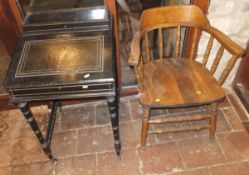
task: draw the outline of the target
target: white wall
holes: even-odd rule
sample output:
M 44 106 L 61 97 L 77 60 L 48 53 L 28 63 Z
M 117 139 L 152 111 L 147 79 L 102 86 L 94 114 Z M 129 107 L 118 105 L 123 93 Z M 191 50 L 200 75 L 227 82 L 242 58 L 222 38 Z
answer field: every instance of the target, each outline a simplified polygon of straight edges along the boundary
M 210 6 L 209 8 L 208 17 L 212 26 L 217 28 L 230 37 L 231 39 L 244 48 L 245 48 L 247 42 L 249 38 L 249 0 L 211 0 Z M 207 34 L 203 34 L 201 38 L 199 47 L 198 52 L 198 60 L 202 61 L 201 60 L 205 51 L 206 47 L 209 37 Z M 229 53 L 225 52 L 222 58 L 222 61 L 219 66 L 215 75 L 217 77 L 221 74 L 222 70 L 225 66 L 230 57 L 231 57 Z M 226 81 L 223 86 L 226 87 L 230 86 L 237 70 L 240 60 L 240 58 Z M 214 58 L 219 47 L 218 43 L 214 43 L 212 55 L 210 55 L 211 60 L 208 63 L 209 68 Z

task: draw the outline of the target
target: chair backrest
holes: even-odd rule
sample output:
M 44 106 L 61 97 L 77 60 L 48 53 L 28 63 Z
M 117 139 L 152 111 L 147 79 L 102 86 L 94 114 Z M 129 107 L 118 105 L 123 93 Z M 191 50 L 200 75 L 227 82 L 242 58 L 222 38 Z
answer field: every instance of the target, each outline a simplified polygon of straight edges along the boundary
M 222 33 L 216 29 L 211 27 L 207 18 L 200 8 L 194 5 L 173 5 L 169 6 L 161 7 L 149 9 L 144 11 L 141 17 L 140 24 L 140 32 L 142 36 L 142 46 L 145 50 L 144 54 L 142 51 L 142 56 L 147 55 L 141 60 L 142 64 L 151 62 L 153 50 L 151 46 L 154 43 L 151 43 L 151 33 L 156 32 L 157 36 L 156 46 L 156 50 L 160 52 L 156 58 L 161 60 L 164 58 L 165 48 L 164 33 L 163 29 L 173 29 L 174 32 L 168 33 L 168 38 L 169 36 L 175 40 L 173 45 L 174 45 L 174 55 L 175 59 L 180 57 L 181 47 L 184 43 L 184 40 L 181 35 L 183 35 L 190 28 L 196 31 L 193 37 L 193 41 L 191 45 L 191 50 L 189 59 L 195 59 L 195 53 L 198 48 L 198 32 L 206 32 L 210 37 L 208 42 L 207 47 L 202 60 L 202 63 L 205 67 L 209 61 L 211 65 L 209 69 L 212 75 L 215 73 L 223 55 L 225 49 L 232 55 L 231 59 L 227 62 L 227 66 L 223 67 L 220 75 L 217 77 L 219 84 L 223 84 L 231 70 L 235 64 L 236 60 L 240 57 L 243 52 L 243 49 L 232 41 Z M 212 49 L 214 40 L 215 40 L 220 44 L 220 48 L 218 50 L 214 59 L 210 61 L 209 56 Z
M 166 6 L 157 8 L 153 8 L 145 10 L 142 15 L 141 17 L 140 24 L 140 29 L 141 33 L 147 32 L 156 28 L 168 27 L 185 26 L 193 27 L 198 26 L 204 26 L 208 27 L 209 26 L 209 22 L 207 18 L 203 12 L 202 13 L 201 9 L 194 5 L 172 5 L 170 6 Z
M 158 30 L 158 42 L 160 58 L 161 59 L 163 58 L 164 46 L 165 45 L 163 40 L 164 38 L 163 30 L 167 28 L 176 28 L 176 32 L 172 32 L 172 31 L 168 33 L 168 38 L 175 34 L 177 38 L 173 42 L 175 46 L 175 52 L 174 57 L 178 58 L 180 55 L 180 50 L 181 50 L 180 46 L 183 39 L 181 35 L 185 33 L 182 29 L 189 27 L 197 27 L 201 26 L 205 27 L 209 27 L 209 22 L 207 18 L 203 13 L 197 6 L 193 5 L 170 5 L 172 6 L 167 6 L 156 8 L 152 8 L 144 11 L 141 17 L 140 24 L 140 31 L 142 35 L 143 35 L 145 39 L 145 43 L 147 62 L 151 61 L 151 54 L 150 56 L 151 48 L 150 43 L 151 41 L 151 37 L 149 37 L 149 33 L 156 32 L 154 31 Z M 195 35 L 194 38 L 190 56 L 193 59 L 195 51 L 197 46 L 196 45 L 197 38 Z M 168 45 L 168 49 L 172 50 Z

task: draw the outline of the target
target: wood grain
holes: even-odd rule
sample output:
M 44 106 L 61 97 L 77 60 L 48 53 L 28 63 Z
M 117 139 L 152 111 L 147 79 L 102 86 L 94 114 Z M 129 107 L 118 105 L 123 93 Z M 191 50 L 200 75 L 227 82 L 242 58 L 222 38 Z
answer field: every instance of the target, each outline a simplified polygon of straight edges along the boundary
M 237 59 L 244 54 L 244 50 L 220 31 L 210 26 L 209 22 L 205 15 L 197 6 L 185 5 L 177 5 L 165 7 L 155 8 L 144 11 L 141 20 L 140 37 L 135 37 L 132 43 L 131 53 L 129 59 L 129 64 L 135 66 L 135 72 L 138 84 L 140 98 L 140 102 L 144 108 L 144 118 L 142 127 L 141 146 L 145 144 L 146 138 L 148 133 L 152 134 L 168 132 L 173 132 L 188 131 L 206 129 L 210 129 L 210 137 L 212 140 L 215 136 L 217 116 L 217 106 L 225 97 L 225 93 L 221 86 L 224 82 L 235 64 Z M 207 117 L 181 117 L 177 119 L 173 117 L 165 119 L 149 120 L 149 110 L 152 108 L 170 108 L 191 107 L 193 106 L 203 106 L 207 108 L 209 123 L 206 125 L 198 125 L 195 127 L 185 127 L 152 131 L 148 131 L 148 127 L 150 123 L 158 124 L 161 123 L 184 122 L 207 119 Z M 164 28 L 175 28 L 177 32 L 176 35 L 176 43 L 175 58 L 163 58 L 162 46 L 163 41 L 162 32 Z M 191 49 L 189 59 L 179 58 L 180 34 L 181 27 L 195 28 L 195 33 L 191 44 L 189 44 Z M 195 61 L 196 51 L 198 47 L 198 38 L 199 32 L 205 32 L 211 35 L 207 47 L 202 63 Z M 151 59 L 150 41 L 147 33 L 159 30 L 159 50 L 160 59 Z M 221 61 L 224 49 L 233 55 L 217 81 L 213 76 Z M 221 46 L 217 53 L 210 70 L 205 67 L 209 60 L 209 56 L 211 52 L 214 38 Z M 146 52 L 147 62 L 143 63 L 142 53 Z M 145 37 L 145 51 L 141 50 L 144 39 Z
M 205 67 L 206 65 L 210 54 L 213 44 L 214 37 L 212 36 L 210 36 L 210 38 L 208 42 L 207 48 L 205 52 L 204 57 L 202 61 L 202 63 Z
M 2 40 L 10 56 L 11 55 L 12 55 L 14 51 L 19 37 L 22 31 L 21 24 L 22 22 L 20 16 L 18 16 L 17 12 L 17 8 L 15 3 L 9 0 L 8 1 L 4 0 L 0 0 L 0 37 Z
M 225 96 L 223 89 L 218 85 L 218 83 L 212 76 L 206 68 L 205 70 L 200 63 L 186 59 L 167 59 L 162 62 L 158 61 L 151 62 L 150 64 L 144 66 L 143 72 L 144 76 L 142 84 L 146 89 L 140 95 L 140 101 L 143 106 L 154 107 L 185 107 L 195 105 L 201 105 L 208 104 L 214 102 L 218 102 L 223 100 Z

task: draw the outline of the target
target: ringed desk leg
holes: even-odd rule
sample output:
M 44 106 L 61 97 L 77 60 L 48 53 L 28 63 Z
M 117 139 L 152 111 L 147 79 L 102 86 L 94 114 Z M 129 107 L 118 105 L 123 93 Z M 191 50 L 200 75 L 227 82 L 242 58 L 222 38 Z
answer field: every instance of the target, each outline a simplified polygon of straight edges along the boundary
M 48 157 L 48 158 L 52 160 L 56 160 L 52 154 L 51 148 L 50 148 L 53 130 L 55 122 L 57 110 L 57 108 L 61 106 L 61 102 L 56 100 L 53 103 L 52 109 L 49 118 L 46 136 L 44 137 L 36 122 L 34 117 L 27 102 L 22 102 L 18 103 L 18 105 L 20 109 L 36 136 L 41 145 L 43 150 Z M 121 145 L 119 133 L 119 129 L 118 108 L 118 101 L 116 96 L 109 96 L 111 97 L 107 97 L 107 100 L 110 113 L 110 117 L 113 131 L 114 139 L 114 146 L 117 157 L 120 159 L 121 149 Z
M 107 97 L 107 101 L 110 113 L 110 116 L 112 127 L 114 138 L 114 146 L 116 154 L 118 159 L 120 159 L 121 147 L 121 145 L 119 133 L 119 124 L 118 107 L 118 103 L 117 96 L 109 96 L 111 97 Z

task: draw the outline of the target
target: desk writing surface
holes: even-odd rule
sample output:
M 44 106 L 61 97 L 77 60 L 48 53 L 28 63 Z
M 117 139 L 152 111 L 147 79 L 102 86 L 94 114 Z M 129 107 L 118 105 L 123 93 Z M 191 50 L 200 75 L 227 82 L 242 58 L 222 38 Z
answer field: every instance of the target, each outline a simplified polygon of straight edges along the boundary
M 72 85 L 86 83 L 109 82 L 114 82 L 113 53 L 112 44 L 113 40 L 111 31 L 102 31 L 100 32 L 77 32 L 53 34 L 46 34 L 23 36 L 19 41 L 16 52 L 12 59 L 4 86 L 8 88 L 43 87 L 61 85 L 65 84 Z
M 104 36 L 91 36 L 87 37 L 85 36 L 83 37 L 71 38 L 45 39 L 41 40 L 37 40 L 25 41 L 15 76 L 16 77 L 40 76 L 53 75 L 57 75 L 69 73 L 76 73 L 99 72 L 103 72 L 103 57 L 104 51 L 103 47 L 104 43 Z

